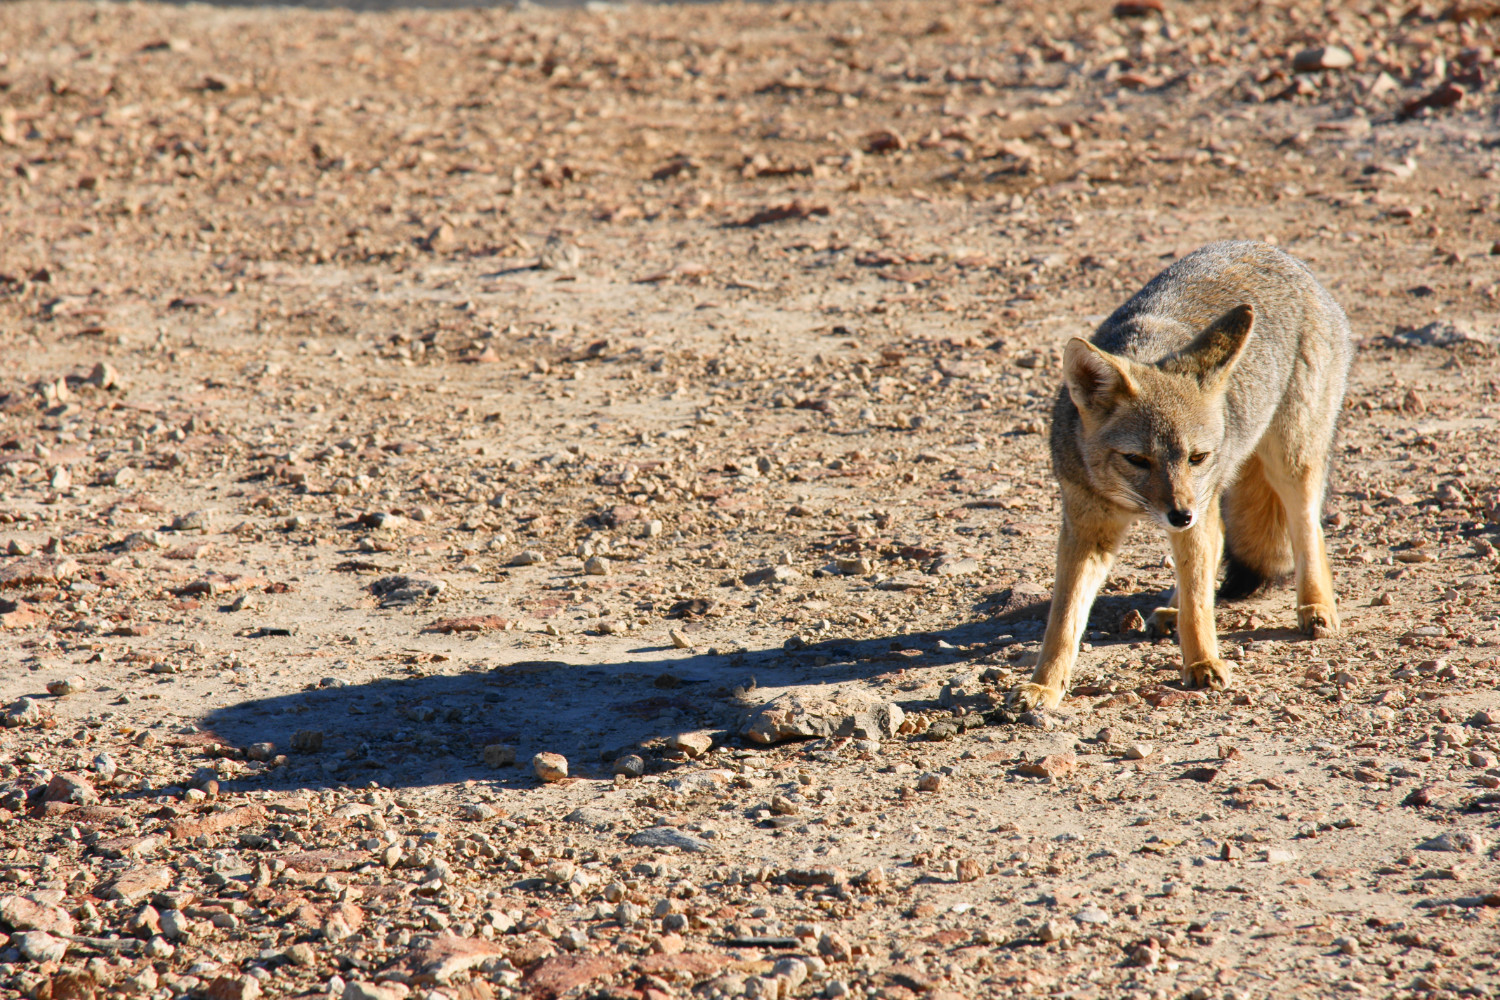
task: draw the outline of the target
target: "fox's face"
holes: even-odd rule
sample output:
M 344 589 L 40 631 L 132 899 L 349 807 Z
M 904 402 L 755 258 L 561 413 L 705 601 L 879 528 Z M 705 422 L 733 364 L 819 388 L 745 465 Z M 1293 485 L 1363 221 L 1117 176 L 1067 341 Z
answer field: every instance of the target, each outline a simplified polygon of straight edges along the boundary
M 1094 487 L 1103 496 L 1124 509 L 1152 516 L 1170 531 L 1186 530 L 1211 513 L 1201 505 L 1211 501 L 1221 480 L 1218 455 L 1225 436 L 1224 394 L 1229 374 L 1251 332 L 1254 318 L 1249 306 L 1241 306 L 1216 322 L 1180 353 L 1155 365 L 1145 365 L 1107 353 L 1076 337 L 1066 347 L 1064 365 L 1066 384 L 1083 422 L 1082 457 Z

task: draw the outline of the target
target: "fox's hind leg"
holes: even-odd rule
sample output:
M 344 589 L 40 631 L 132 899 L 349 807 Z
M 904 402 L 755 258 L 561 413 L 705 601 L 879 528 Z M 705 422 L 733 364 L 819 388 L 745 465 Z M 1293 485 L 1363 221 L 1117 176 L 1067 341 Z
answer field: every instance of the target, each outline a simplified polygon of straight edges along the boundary
M 1280 498 L 1287 517 L 1287 526 L 1294 557 L 1298 628 L 1317 639 L 1338 634 L 1340 626 L 1325 539 L 1321 523 L 1326 477 L 1326 460 L 1311 462 L 1296 462 L 1281 447 L 1262 447 L 1262 457 L 1267 479 Z

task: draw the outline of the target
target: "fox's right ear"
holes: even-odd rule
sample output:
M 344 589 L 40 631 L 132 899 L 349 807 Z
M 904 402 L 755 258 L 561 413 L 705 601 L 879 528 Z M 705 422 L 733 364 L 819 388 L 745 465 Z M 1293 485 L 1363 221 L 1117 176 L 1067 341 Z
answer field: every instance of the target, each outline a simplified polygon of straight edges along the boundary
M 1131 378 L 1125 361 L 1101 350 L 1083 339 L 1075 337 L 1067 343 L 1064 353 L 1064 378 L 1071 397 L 1080 411 L 1089 414 L 1106 412 L 1122 399 L 1136 395 L 1137 387 Z

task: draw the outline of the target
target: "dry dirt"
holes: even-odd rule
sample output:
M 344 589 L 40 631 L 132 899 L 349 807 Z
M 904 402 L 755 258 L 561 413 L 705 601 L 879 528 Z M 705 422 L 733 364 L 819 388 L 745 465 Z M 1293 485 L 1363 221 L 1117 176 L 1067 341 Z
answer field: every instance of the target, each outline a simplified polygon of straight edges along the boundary
M 1494 997 L 1500 888 L 1500 604 L 1497 599 L 1500 235 L 1493 4 L 1166 2 L 1119 5 L 1062 0 L 369 12 L 18 2 L 0 13 L 0 684 L 8 727 L 0 733 L 0 993 L 58 1000 L 99 996 L 592 997 Z M 1059 512 L 1044 439 L 1060 351 L 1175 256 L 1218 238 L 1272 239 L 1308 261 L 1349 312 L 1359 345 L 1327 518 L 1346 633 L 1333 641 L 1300 638 L 1285 588 L 1218 611 L 1240 685 L 1224 694 L 1181 690 L 1175 648 L 1130 628 L 1170 585 L 1163 538 L 1140 529 L 1096 607 L 1072 695 L 1057 712 L 1017 720 L 995 707 L 1040 641 Z M 759 744 L 744 727 L 768 701 L 793 697 L 790 722 L 844 724 L 843 734 Z M 531 759 L 563 754 L 571 777 L 544 785 Z

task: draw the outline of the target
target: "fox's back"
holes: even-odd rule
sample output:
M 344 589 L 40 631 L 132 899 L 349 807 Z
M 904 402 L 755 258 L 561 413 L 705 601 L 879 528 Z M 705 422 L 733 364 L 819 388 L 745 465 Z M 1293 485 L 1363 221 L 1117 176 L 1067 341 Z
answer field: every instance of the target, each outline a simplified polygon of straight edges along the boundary
M 1269 244 L 1245 240 L 1209 244 L 1170 265 L 1103 322 L 1091 341 L 1101 349 L 1145 363 L 1155 363 L 1184 347 L 1203 329 L 1237 305 L 1250 304 L 1256 313 L 1253 333 L 1235 369 L 1226 399 L 1229 414 L 1263 429 L 1286 393 L 1299 385 L 1298 366 L 1316 367 L 1326 388 L 1342 399 L 1353 349 L 1347 320 L 1341 308 L 1300 260 Z

